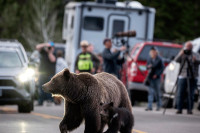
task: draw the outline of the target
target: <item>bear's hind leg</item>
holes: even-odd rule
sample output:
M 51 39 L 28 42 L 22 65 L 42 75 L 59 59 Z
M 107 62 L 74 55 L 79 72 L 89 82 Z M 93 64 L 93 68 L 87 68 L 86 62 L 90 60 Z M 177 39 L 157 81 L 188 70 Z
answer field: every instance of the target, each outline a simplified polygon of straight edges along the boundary
M 76 128 L 79 127 L 83 120 L 83 115 L 82 117 L 81 109 L 79 105 L 65 102 L 65 115 L 59 126 L 60 128 L 61 133 L 67 133 L 67 131 L 71 131 Z

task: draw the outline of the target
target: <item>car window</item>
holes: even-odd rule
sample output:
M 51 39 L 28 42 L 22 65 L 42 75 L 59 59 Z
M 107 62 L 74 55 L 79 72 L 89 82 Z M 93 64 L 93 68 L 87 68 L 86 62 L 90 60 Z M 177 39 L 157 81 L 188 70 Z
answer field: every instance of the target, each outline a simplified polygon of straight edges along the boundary
M 1 59 L 0 64 L 0 68 L 4 68 L 17 67 L 22 67 L 22 63 L 17 53 L 18 52 L 9 52 L 11 51 L 7 52 L 8 51 L 4 52 L 6 51 L 1 51 L 0 54 L 0 61 Z
M 102 31 L 104 27 L 104 19 L 101 17 L 84 17 L 84 22 L 83 26 L 85 30 Z
M 168 62 L 177 55 L 181 48 L 168 47 L 162 46 L 156 46 L 156 47 L 158 50 L 159 54 L 163 59 L 164 61 Z M 153 47 L 152 45 L 151 45 L 148 45 L 144 46 L 144 47 L 139 56 L 138 59 L 139 60 L 145 61 L 148 60 L 149 56 L 149 52 L 152 46 Z
M 133 59 L 138 53 L 140 48 L 140 46 L 137 46 L 137 47 L 134 51 L 132 55 Z
M 17 48 L 19 49 L 20 53 L 22 56 L 24 62 L 26 62 L 25 56 L 23 51 L 21 47 Z

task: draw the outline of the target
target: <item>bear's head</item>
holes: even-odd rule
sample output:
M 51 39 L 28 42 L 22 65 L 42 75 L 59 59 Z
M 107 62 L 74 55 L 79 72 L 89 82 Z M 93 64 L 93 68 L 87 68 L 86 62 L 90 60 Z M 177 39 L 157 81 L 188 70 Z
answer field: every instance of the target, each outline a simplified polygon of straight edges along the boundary
M 100 104 L 100 113 L 102 119 L 103 117 L 103 120 L 108 120 L 111 115 L 112 112 L 114 107 L 114 103 L 112 102 L 108 103 L 105 104 L 101 103 Z
M 57 95 L 62 95 L 66 92 L 66 88 L 68 85 L 70 81 L 70 79 L 73 75 L 70 73 L 68 69 L 65 69 L 63 70 L 57 74 L 53 76 L 49 82 L 45 83 L 42 87 L 45 92 L 50 93 Z

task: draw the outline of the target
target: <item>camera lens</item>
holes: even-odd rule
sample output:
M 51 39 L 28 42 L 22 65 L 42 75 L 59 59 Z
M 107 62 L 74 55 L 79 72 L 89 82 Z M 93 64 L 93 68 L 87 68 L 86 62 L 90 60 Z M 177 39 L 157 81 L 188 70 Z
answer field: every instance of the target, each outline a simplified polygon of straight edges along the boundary
M 192 51 L 190 50 L 184 50 L 184 54 L 189 55 L 193 54 L 192 53 Z

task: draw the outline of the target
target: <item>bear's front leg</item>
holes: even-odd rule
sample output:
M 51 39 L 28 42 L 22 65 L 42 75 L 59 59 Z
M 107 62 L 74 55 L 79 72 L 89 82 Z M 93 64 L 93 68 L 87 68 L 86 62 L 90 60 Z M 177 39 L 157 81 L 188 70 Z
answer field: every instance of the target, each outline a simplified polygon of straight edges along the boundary
M 92 110 L 93 109 L 85 111 L 84 116 L 85 114 L 85 129 L 84 133 L 98 133 L 98 132 L 100 129 L 101 123 L 101 119 L 99 113 L 100 112 L 96 109 Z
M 71 131 L 79 126 L 83 120 L 83 118 L 79 104 L 75 104 L 69 103 L 66 101 L 65 102 L 65 113 L 64 117 L 59 126 L 61 133 L 67 133 L 67 131 Z

